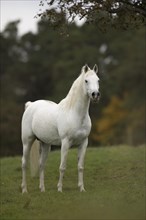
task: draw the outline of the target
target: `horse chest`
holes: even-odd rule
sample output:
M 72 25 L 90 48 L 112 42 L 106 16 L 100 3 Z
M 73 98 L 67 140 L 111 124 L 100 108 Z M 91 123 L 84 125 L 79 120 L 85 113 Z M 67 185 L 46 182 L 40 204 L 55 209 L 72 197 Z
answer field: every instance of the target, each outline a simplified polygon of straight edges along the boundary
M 87 130 L 83 129 L 79 129 L 81 130 L 78 130 L 73 134 L 71 138 L 72 138 L 73 145 L 74 144 L 78 144 L 79 143 L 88 136 L 87 133 L 88 135 Z
M 73 145 L 74 144 L 80 144 L 87 136 L 88 138 L 89 132 L 90 134 L 91 127 L 90 123 L 88 121 L 84 122 L 85 121 L 81 122 L 78 122 L 77 120 L 76 125 L 72 130 L 71 128 L 72 132 L 70 134 L 70 139 Z

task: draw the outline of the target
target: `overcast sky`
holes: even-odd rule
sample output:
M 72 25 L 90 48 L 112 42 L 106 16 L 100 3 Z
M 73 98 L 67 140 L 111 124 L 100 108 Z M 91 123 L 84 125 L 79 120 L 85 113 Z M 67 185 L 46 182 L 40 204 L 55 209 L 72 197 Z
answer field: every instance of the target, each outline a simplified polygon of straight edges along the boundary
M 8 22 L 18 20 L 16 19 L 20 19 L 21 21 L 21 22 L 18 27 L 19 27 L 19 34 L 21 35 L 30 31 L 36 32 L 37 28 L 36 22 L 37 24 L 38 20 L 37 18 L 34 18 L 37 13 L 39 12 L 40 8 L 39 4 L 40 0 L 0 0 L 0 18 L 1 16 L 0 23 L 0 31 L 4 31 L 3 30 Z
M 0 0 L 0 31 L 3 31 L 6 25 L 7 24 L 12 21 L 15 21 L 19 19 L 21 20 L 20 24 L 18 25 L 19 31 L 19 35 L 23 35 L 23 34 L 28 32 L 29 31 L 36 32 L 37 30 L 37 23 L 39 19 L 40 18 L 35 18 L 35 17 L 40 10 L 44 11 L 47 7 L 48 6 L 46 2 L 44 6 L 44 7 L 39 6 L 40 0 Z M 76 22 L 76 24 L 80 26 L 81 25 L 85 22 L 85 19 L 79 20 L 79 18 L 77 16 L 75 20 Z

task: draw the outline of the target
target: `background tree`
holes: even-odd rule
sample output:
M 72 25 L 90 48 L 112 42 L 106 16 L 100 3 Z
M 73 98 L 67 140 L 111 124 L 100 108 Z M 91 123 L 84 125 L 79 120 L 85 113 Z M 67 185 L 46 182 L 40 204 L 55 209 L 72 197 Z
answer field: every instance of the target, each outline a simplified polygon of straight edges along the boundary
M 146 4 L 145 0 L 106 0 L 108 1 L 100 0 L 80 0 L 76 1 L 76 0 L 71 1 L 61 0 L 40 0 L 40 6 L 44 7 L 44 5 L 47 5 L 48 9 L 42 10 L 41 13 L 38 13 L 38 16 L 49 20 L 53 26 L 53 27 L 57 27 L 62 29 L 67 22 L 74 22 L 77 18 L 81 20 L 81 19 L 85 19 L 86 23 L 96 25 L 99 29 L 103 30 L 103 31 L 109 27 L 113 27 L 119 29 L 137 28 L 146 23 Z M 64 14 L 67 17 L 64 20 Z

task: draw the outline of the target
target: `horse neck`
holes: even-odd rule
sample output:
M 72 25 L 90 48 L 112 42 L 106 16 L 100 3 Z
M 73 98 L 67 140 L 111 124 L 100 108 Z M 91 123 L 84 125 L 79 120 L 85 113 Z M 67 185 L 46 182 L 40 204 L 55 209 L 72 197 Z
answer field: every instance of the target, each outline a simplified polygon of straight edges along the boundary
M 66 107 L 71 110 L 74 110 L 77 114 L 81 114 L 79 115 L 85 116 L 88 112 L 90 101 L 89 97 L 86 95 L 84 89 L 82 79 L 83 81 L 83 75 L 81 74 L 76 80 L 73 84 L 66 98 L 65 97 L 66 103 Z

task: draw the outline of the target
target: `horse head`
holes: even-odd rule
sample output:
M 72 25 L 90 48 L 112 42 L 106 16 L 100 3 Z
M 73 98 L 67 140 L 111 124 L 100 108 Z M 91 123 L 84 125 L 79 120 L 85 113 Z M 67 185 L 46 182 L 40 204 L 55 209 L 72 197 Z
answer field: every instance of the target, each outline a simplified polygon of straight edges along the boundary
M 94 69 L 90 69 L 87 64 L 86 65 L 82 67 L 82 71 L 83 75 L 84 75 L 83 80 L 85 91 L 89 98 L 94 102 L 98 102 L 100 98 L 99 85 L 99 78 L 97 74 L 98 72 L 98 66 L 95 64 L 93 68 Z

